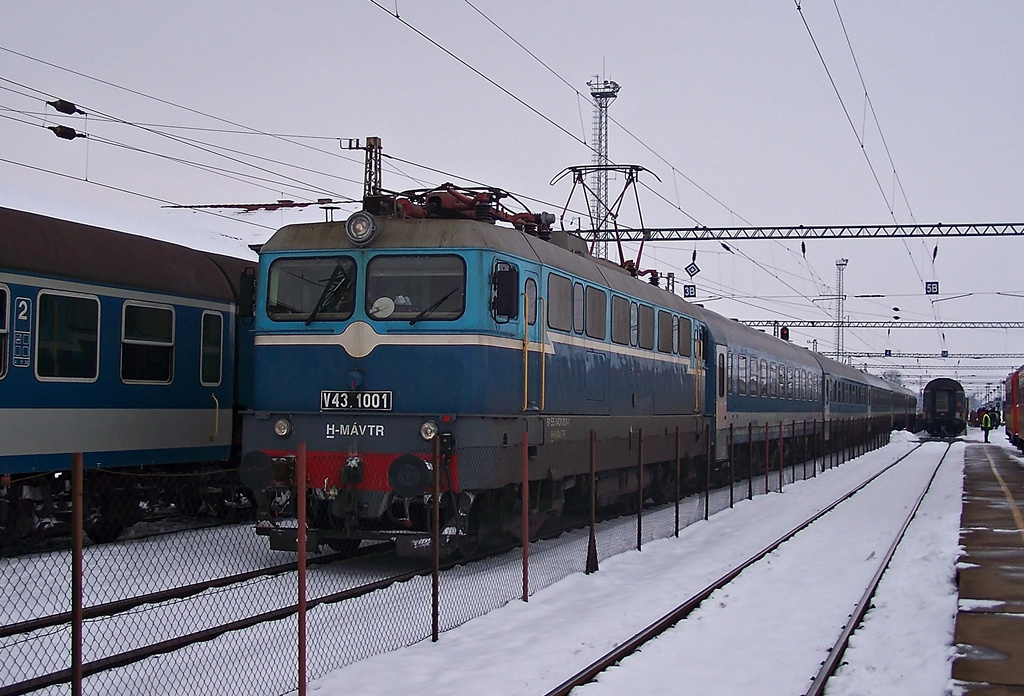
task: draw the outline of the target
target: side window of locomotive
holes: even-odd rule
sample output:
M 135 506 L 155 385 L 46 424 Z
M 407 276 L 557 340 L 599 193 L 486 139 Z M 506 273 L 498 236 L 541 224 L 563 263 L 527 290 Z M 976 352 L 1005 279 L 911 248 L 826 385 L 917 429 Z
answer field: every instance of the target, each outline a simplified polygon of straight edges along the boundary
M 532 278 L 527 278 L 524 285 L 524 292 L 526 296 L 526 312 L 529 326 L 535 325 L 537 320 L 537 286 L 536 281 Z
M 8 327 L 9 323 L 9 296 L 7 288 L 0 286 L 0 380 L 6 375 L 8 367 L 9 333 Z
M 36 364 L 37 376 L 42 379 L 65 380 L 94 380 L 98 377 L 99 357 L 99 302 L 96 298 L 41 292 L 38 297 L 37 320 Z
M 125 303 L 123 307 L 120 365 L 122 381 L 136 383 L 140 382 L 168 384 L 172 381 L 174 338 L 174 313 L 172 308 Z
M 657 314 L 658 344 L 658 351 L 666 353 L 673 353 L 673 333 L 677 334 L 678 330 L 674 317 L 668 312 L 659 310 Z
M 573 284 L 573 331 L 577 334 L 583 334 L 584 331 L 585 305 L 584 287 L 582 283 L 577 282 Z
M 747 394 L 748 373 L 747 368 L 747 356 L 742 354 L 738 356 L 738 395 L 742 396 Z
M 569 332 L 573 327 L 573 310 L 572 283 L 568 278 L 553 273 L 548 276 L 548 324 L 550 328 Z
M 639 347 L 647 349 L 654 349 L 654 337 L 655 333 L 654 328 L 654 308 L 646 305 L 640 305 L 639 310 Z
M 213 312 L 204 312 L 202 316 L 201 331 L 201 348 L 200 383 L 204 386 L 217 386 L 221 383 L 223 342 L 223 319 L 221 314 Z
M 606 307 L 607 297 L 605 292 L 595 287 L 586 287 L 586 333 L 588 337 L 600 340 L 605 340 L 607 333 Z
M 366 271 L 365 311 L 372 320 L 419 322 L 425 320 L 455 320 L 463 315 L 465 307 L 466 283 L 466 271 L 463 259 L 455 255 L 386 255 L 376 256 L 367 263 Z
M 351 257 L 280 258 L 274 261 L 269 268 L 267 288 L 267 311 L 269 318 L 276 321 L 345 320 L 352 316 L 355 299 L 356 264 Z
M 618 296 L 613 296 L 611 303 L 611 319 L 612 323 L 611 338 L 614 343 L 622 345 L 628 345 L 630 341 L 630 303 L 625 298 Z
M 639 340 L 639 305 L 634 302 L 630 302 L 630 337 L 629 341 L 630 345 L 634 347 L 638 346 Z
M 679 326 L 678 330 L 679 340 L 679 355 L 689 358 L 692 354 L 692 338 L 693 334 L 691 320 L 685 317 L 680 317 L 678 321 Z

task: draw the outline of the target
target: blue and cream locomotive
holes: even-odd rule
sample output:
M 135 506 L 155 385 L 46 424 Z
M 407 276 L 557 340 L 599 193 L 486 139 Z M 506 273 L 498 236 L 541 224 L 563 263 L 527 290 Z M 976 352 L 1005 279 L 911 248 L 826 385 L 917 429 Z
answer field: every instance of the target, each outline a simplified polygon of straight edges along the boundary
M 298 443 L 306 444 L 311 543 L 348 551 L 364 539 L 396 539 L 416 545 L 429 534 L 432 442 L 438 435 L 441 448 L 441 528 L 446 539 L 459 546 L 520 534 L 521 437 L 526 433 L 532 530 L 590 496 L 588 445 L 592 428 L 598 439 L 594 493 L 599 504 L 670 498 L 675 489 L 675 448 L 691 470 L 727 459 L 729 425 L 737 437 L 750 426 L 817 419 L 817 437 L 823 436 L 825 418 L 874 415 L 897 425 L 908 410 L 909 392 L 688 303 L 614 263 L 591 256 L 582 238 L 550 228 L 553 215 L 506 212 L 497 189 L 461 191 L 449 186 L 392 197 L 371 197 L 346 221 L 282 227 L 261 249 L 255 316 L 255 377 L 252 409 L 244 414 L 242 478 L 255 493 L 259 512 L 258 530 L 278 549 L 295 549 L 294 468 Z M 642 431 L 643 481 L 636 466 Z

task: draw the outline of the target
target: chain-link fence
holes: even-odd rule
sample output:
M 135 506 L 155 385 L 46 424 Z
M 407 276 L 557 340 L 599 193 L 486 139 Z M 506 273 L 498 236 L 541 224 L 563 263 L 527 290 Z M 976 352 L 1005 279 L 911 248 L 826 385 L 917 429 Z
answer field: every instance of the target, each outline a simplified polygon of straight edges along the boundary
M 217 484 L 214 473 L 146 475 L 104 472 L 105 500 L 90 494 L 95 472 L 80 472 L 81 494 L 73 483 L 60 493 L 73 502 L 62 549 L 49 544 L 0 559 L 0 581 L 5 589 L 0 630 L 0 695 L 39 692 L 108 694 L 280 694 L 294 691 L 299 680 L 300 625 L 308 645 L 301 674 L 312 679 L 361 659 L 416 643 L 537 591 L 573 573 L 597 571 L 603 559 L 677 532 L 746 498 L 781 489 L 889 441 L 889 423 L 877 419 L 800 422 L 722 429 L 716 435 L 727 443 L 716 456 L 679 448 L 680 431 L 631 434 L 628 442 L 567 441 L 548 453 L 551 468 L 572 474 L 535 478 L 536 452 L 522 445 L 461 449 L 449 460 L 435 459 L 431 468 L 437 475 L 436 538 L 425 557 L 397 557 L 390 546 L 365 543 L 352 558 L 310 547 L 303 559 L 293 552 L 271 550 L 265 538 L 254 533 L 242 496 Z M 610 468 L 600 452 L 626 453 L 628 467 Z M 470 508 L 456 491 L 469 482 L 476 492 Z M 299 604 L 299 573 L 304 575 L 305 612 Z M 702 444 L 710 442 L 708 431 L 687 435 Z M 533 540 L 523 549 L 524 532 Z

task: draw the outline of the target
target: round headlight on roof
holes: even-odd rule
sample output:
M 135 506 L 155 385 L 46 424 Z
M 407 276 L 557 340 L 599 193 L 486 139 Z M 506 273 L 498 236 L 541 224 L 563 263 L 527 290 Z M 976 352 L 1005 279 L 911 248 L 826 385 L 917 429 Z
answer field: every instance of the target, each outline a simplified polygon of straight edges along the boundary
M 346 222 L 346 232 L 347 236 L 352 243 L 358 246 L 365 246 L 374 240 L 379 235 L 379 227 L 374 217 L 366 211 L 360 211 L 350 216 Z

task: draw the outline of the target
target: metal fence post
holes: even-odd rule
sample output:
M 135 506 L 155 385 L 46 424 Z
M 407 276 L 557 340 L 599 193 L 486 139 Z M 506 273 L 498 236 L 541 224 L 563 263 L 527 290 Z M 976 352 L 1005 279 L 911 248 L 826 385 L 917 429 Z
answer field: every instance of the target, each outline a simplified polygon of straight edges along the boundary
M 752 483 L 753 479 L 754 452 L 753 429 L 752 423 L 748 423 L 748 500 L 752 500 L 753 494 L 753 487 Z
M 644 496 L 644 432 L 642 427 L 638 432 L 638 499 L 637 522 L 637 534 L 636 547 L 638 551 L 642 551 L 642 520 Z
M 296 462 L 295 479 L 297 491 L 296 503 L 297 507 L 297 559 L 298 605 L 298 696 L 305 696 L 306 692 L 306 567 L 307 545 L 306 485 L 306 443 L 298 443 Z
M 83 489 L 83 453 L 74 453 L 72 457 L 72 619 L 71 627 L 72 635 L 72 680 L 71 684 L 73 696 L 82 696 L 83 665 L 82 643 L 83 631 L 83 509 L 84 502 Z
M 679 427 L 676 425 L 675 432 L 675 525 L 674 536 L 678 538 L 679 532 L 679 515 L 680 493 L 681 482 L 680 479 L 680 434 Z
M 784 424 L 780 419 L 779 428 L 779 493 L 783 492 L 784 480 Z
M 433 436 L 432 508 L 433 516 L 431 533 L 433 550 L 432 567 L 432 641 L 437 642 L 439 638 L 439 615 L 440 561 L 440 474 L 441 463 L 439 435 Z
M 728 450 L 729 454 L 730 502 L 730 508 L 734 507 L 734 486 L 735 482 L 734 461 L 734 431 L 733 424 L 730 423 L 729 428 L 729 435 Z
M 521 458 L 522 470 L 522 500 L 521 507 L 522 525 L 521 529 L 522 539 L 522 601 L 528 602 L 529 592 L 529 545 L 530 541 L 529 534 L 529 473 L 528 450 L 528 432 L 525 427 L 522 436 L 522 454 Z
M 713 457 L 712 446 L 710 437 L 711 429 L 710 421 L 705 427 L 706 455 L 705 478 L 705 501 L 704 520 L 709 519 L 710 513 L 710 495 L 712 455 Z
M 770 433 L 769 425 L 766 423 L 764 427 L 765 459 L 765 494 L 769 494 L 770 490 Z
M 596 431 L 591 428 L 589 435 L 590 494 L 590 509 L 589 532 L 588 551 L 586 565 L 586 575 L 599 571 L 596 541 Z

